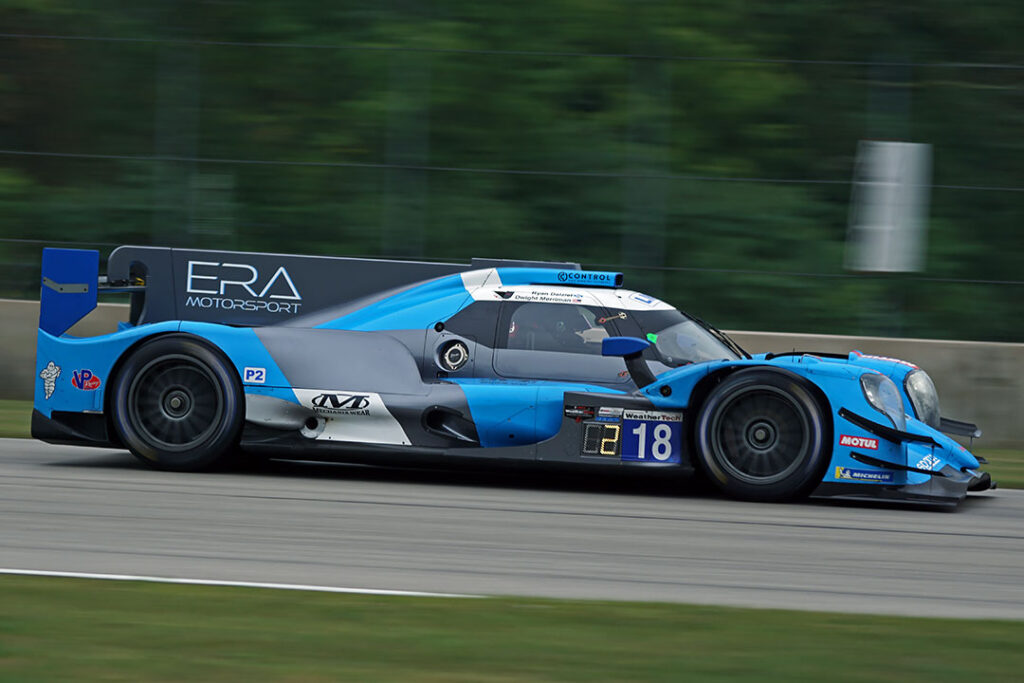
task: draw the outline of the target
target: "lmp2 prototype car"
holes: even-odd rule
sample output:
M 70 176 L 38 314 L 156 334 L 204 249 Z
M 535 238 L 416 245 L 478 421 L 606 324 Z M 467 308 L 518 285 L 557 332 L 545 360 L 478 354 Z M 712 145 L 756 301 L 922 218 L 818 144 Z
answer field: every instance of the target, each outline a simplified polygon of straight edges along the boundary
M 985 490 L 993 484 L 975 456 L 944 433 L 979 436 L 976 426 L 940 417 L 936 390 L 926 372 L 905 361 L 853 353 L 845 356 L 797 352 L 751 356 L 717 329 L 651 296 L 623 289 L 620 273 L 581 270 L 577 264 L 474 260 L 469 264 L 433 263 L 121 246 L 109 256 L 107 277 L 100 278 L 97 251 L 44 249 L 32 435 L 47 442 L 125 447 L 147 465 L 168 470 L 203 470 L 251 452 L 273 457 L 402 464 L 504 461 L 590 467 L 636 467 L 701 473 L 729 496 L 771 502 L 804 496 L 882 499 L 954 505 L 970 490 Z M 98 291 L 130 292 L 130 320 L 108 335 L 78 339 L 66 332 L 96 306 Z

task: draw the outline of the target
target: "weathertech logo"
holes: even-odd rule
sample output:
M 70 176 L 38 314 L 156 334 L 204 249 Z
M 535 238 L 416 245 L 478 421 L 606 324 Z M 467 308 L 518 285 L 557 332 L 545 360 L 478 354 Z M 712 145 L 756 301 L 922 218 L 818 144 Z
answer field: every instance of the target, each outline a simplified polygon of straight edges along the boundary
M 316 413 L 354 415 L 369 415 L 370 398 L 366 395 L 362 395 L 335 393 L 322 393 L 313 398 L 311 403 Z
M 874 450 L 878 450 L 878 440 L 873 438 L 845 435 L 841 435 L 839 444 L 842 446 Z

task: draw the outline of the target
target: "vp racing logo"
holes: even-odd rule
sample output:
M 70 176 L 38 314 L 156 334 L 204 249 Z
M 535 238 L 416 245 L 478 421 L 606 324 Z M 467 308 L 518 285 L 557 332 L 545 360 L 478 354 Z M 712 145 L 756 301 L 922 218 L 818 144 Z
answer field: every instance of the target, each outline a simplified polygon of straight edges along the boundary
M 285 266 L 278 267 L 268 278 L 261 274 L 258 268 L 249 264 L 196 261 L 189 260 L 187 266 L 185 306 L 204 309 L 238 310 L 250 312 L 297 314 L 301 306 L 302 298 Z
M 370 400 L 368 395 L 335 393 L 321 393 L 313 398 L 311 402 L 315 412 L 319 414 L 346 415 L 369 415 Z

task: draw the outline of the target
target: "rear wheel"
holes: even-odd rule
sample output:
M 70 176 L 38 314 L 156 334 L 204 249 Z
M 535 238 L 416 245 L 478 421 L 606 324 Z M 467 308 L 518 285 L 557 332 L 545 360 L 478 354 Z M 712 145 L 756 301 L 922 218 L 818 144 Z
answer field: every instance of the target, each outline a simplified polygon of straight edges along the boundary
M 196 338 L 176 335 L 154 339 L 145 343 L 129 357 L 118 373 L 113 394 L 113 420 L 116 431 L 130 451 L 146 464 L 159 469 L 185 471 L 207 469 L 225 462 L 234 451 L 244 419 L 242 392 L 236 371 L 223 356 Z
M 712 391 L 700 411 L 696 428 L 697 453 L 699 464 L 712 482 L 729 495 L 750 500 L 775 501 L 797 498 L 807 494 L 820 480 L 827 462 L 830 443 L 830 427 L 808 383 L 797 376 L 772 370 L 750 369 L 733 374 Z

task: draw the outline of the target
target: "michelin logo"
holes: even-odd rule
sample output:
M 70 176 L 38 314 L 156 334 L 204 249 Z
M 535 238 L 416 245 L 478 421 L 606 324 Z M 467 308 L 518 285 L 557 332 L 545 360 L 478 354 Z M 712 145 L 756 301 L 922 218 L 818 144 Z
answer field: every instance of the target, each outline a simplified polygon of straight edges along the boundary
M 894 480 L 894 473 L 887 471 L 857 469 L 839 466 L 835 468 L 834 478 L 841 480 L 849 480 L 864 481 L 878 483 L 892 483 Z
M 44 389 L 45 399 L 49 399 L 55 391 L 55 387 L 56 379 L 61 375 L 61 368 L 52 361 L 49 361 L 47 365 L 41 372 L 39 376 L 44 382 Z

